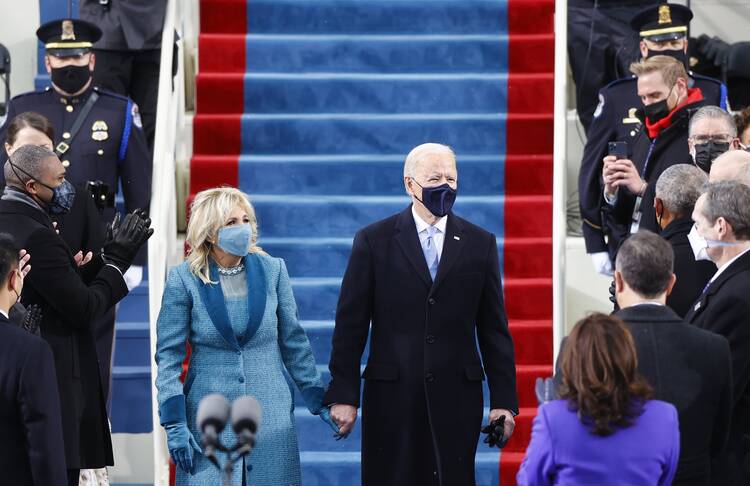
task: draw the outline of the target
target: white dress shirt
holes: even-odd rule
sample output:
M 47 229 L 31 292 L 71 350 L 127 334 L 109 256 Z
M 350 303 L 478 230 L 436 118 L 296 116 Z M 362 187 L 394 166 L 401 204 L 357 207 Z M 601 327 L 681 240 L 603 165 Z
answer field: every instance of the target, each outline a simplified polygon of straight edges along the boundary
M 714 282 L 722 272 L 723 272 L 735 261 L 750 250 L 750 248 L 737 255 L 720 267 L 710 280 L 709 283 L 710 284 Z
M 438 219 L 434 226 L 436 230 L 433 236 L 433 241 L 435 245 L 438 257 L 438 260 L 440 260 L 442 253 L 445 237 L 447 221 L 447 215 Z M 413 204 L 412 207 L 412 212 L 421 246 L 424 248 L 424 243 L 428 236 L 427 229 L 430 225 L 421 218 L 416 211 Z
M 1 314 L 7 319 L 9 319 L 9 316 L 7 312 L 1 309 L 0 310 L 0 314 Z

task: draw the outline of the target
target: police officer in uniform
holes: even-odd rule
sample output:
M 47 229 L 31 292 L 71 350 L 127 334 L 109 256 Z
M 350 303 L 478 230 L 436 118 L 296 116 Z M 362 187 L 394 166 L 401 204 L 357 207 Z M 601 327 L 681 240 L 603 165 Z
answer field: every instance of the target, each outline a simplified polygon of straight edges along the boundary
M 95 54 L 91 52 L 93 45 L 103 34 L 95 24 L 75 19 L 61 19 L 48 22 L 37 30 L 36 35 L 46 48 L 45 65 L 52 84 L 44 90 L 17 95 L 9 103 L 7 120 L 12 120 L 16 114 L 33 111 L 45 116 L 54 127 L 56 151 L 66 170 L 66 179 L 79 187 L 89 186 L 100 209 L 102 234 L 106 224 L 113 220 L 115 212 L 115 198 L 119 185 L 122 189 L 126 213 L 138 208 L 149 209 L 151 190 L 152 164 L 147 146 L 137 105 L 128 98 L 98 89 L 92 85 L 92 75 L 95 64 Z M 97 324 L 97 350 L 99 354 L 106 395 L 108 389 L 114 328 L 114 308 L 109 315 Z M 139 285 L 146 260 L 146 252 L 142 250 L 125 276 L 129 289 Z M 7 122 L 0 130 L 0 140 L 6 139 Z
M 599 273 L 612 274 L 612 265 L 602 224 L 603 190 L 601 178 L 603 159 L 608 153 L 608 142 L 624 141 L 632 148 L 635 138 L 642 128 L 639 112 L 644 106 L 637 94 L 637 79 L 632 76 L 614 81 L 600 90 L 598 105 L 588 132 L 579 175 L 579 187 L 580 208 L 583 221 L 582 227 L 587 253 L 591 255 L 595 267 Z M 631 22 L 632 29 L 640 34 L 640 54 L 645 58 L 656 55 L 668 55 L 676 58 L 687 66 L 687 36 L 689 23 L 693 16 L 692 10 L 682 5 L 666 2 L 643 10 L 634 16 Z M 727 108 L 726 87 L 718 80 L 690 73 L 689 87 L 700 88 L 706 103 Z

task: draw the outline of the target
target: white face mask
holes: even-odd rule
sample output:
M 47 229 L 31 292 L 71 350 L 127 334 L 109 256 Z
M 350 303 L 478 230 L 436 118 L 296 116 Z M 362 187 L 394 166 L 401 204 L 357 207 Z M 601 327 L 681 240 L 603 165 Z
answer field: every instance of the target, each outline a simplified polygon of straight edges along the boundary
M 700 235 L 697 231 L 697 226 L 694 224 L 687 236 L 696 261 L 706 260 L 707 261 L 712 261 L 707 252 L 708 248 L 713 247 L 723 247 L 734 246 L 734 243 L 725 242 L 717 240 L 710 240 Z

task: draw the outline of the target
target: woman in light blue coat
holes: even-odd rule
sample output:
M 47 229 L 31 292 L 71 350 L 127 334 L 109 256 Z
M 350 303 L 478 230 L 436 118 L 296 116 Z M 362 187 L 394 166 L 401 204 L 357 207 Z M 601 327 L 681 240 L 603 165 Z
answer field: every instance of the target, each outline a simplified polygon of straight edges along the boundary
M 243 469 L 242 461 L 234 466 L 233 485 L 242 485 L 243 474 L 253 486 L 292 486 L 301 484 L 299 453 L 294 421 L 293 391 L 285 379 L 285 370 L 299 388 L 311 413 L 321 416 L 334 430 L 338 431 L 322 401 L 325 387 L 317 370 L 309 341 L 298 320 L 297 310 L 285 264 L 282 259 L 270 257 L 257 246 L 257 225 L 254 211 L 245 194 L 236 189 L 224 187 L 201 192 L 195 198 L 187 231 L 187 242 L 190 248 L 187 260 L 169 272 L 157 325 L 157 385 L 160 421 L 166 432 L 170 454 L 176 465 L 176 485 L 221 485 L 221 473 L 203 454 L 199 446 L 200 434 L 195 421 L 199 400 L 212 393 L 223 394 L 230 402 L 242 396 L 253 395 L 262 407 L 262 419 L 255 446 Z M 180 381 L 187 342 L 192 350 L 184 384 Z M 236 438 L 229 425 L 221 435 L 222 445 L 234 445 Z M 218 454 L 222 464 L 227 456 Z

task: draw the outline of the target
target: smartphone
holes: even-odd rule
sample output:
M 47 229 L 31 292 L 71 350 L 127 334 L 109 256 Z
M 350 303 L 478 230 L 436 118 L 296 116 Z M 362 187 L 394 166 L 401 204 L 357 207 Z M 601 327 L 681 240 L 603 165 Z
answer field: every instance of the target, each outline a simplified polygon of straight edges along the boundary
M 608 142 L 608 155 L 616 156 L 618 160 L 621 159 L 628 159 L 628 145 L 626 141 L 616 141 L 614 142 Z

